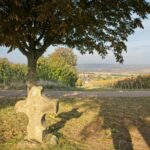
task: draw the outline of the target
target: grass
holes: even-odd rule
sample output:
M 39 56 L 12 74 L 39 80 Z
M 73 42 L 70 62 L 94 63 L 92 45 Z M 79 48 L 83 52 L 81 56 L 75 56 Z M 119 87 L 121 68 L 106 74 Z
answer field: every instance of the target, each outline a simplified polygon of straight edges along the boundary
M 46 117 L 46 125 L 49 133 L 55 134 L 59 139 L 59 144 L 55 147 L 51 147 L 48 143 L 46 149 L 51 150 L 134 150 L 150 150 L 150 98 L 145 98 L 85 98 L 83 99 L 77 98 L 60 99 L 60 109 L 58 115 L 54 118 L 52 118 L 49 113 Z M 16 99 L 1 98 L 0 101 L 0 150 L 17 150 L 17 144 L 26 134 L 27 117 L 23 114 L 20 113 L 16 114 L 14 108 L 14 106 L 17 101 Z

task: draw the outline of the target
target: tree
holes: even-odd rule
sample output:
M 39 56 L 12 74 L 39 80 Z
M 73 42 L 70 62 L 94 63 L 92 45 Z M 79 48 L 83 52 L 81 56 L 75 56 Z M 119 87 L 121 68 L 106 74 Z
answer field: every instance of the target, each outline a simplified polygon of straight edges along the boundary
M 52 78 L 61 82 L 69 86 L 75 86 L 75 84 L 77 80 L 78 77 L 77 76 L 76 63 L 77 65 L 77 59 L 76 55 L 74 55 L 73 51 L 71 49 L 65 48 L 59 47 L 61 48 L 57 48 L 52 54 L 48 56 L 49 64 L 51 70 L 51 74 Z
M 134 33 L 134 30 L 138 27 L 143 28 L 142 24 L 142 20 L 150 13 L 150 4 L 145 0 L 102 0 L 104 1 L 96 0 L 0 0 L 0 42 L 1 46 L 5 46 L 9 47 L 9 52 L 17 48 L 27 57 L 28 63 L 28 88 L 32 87 L 35 83 L 36 70 L 36 66 L 38 58 L 43 54 L 50 45 L 56 46 L 57 45 L 65 45 L 72 48 L 76 47 L 83 55 L 87 51 L 92 54 L 95 50 L 103 57 L 106 55 L 108 50 L 112 50 L 113 51 L 117 61 L 122 62 L 123 60 L 122 55 L 122 51 L 126 51 L 126 47 L 125 43 L 129 35 Z
M 59 47 L 61 48 L 57 48 L 53 53 L 46 57 L 42 57 L 38 60 L 37 71 L 38 77 L 39 79 L 48 80 L 60 81 L 62 83 L 69 86 L 75 86 L 75 84 L 78 78 L 76 67 L 77 59 L 76 54 L 75 56 L 73 52 L 71 49 L 65 48 Z
M 60 62 L 58 61 L 64 62 L 64 63 L 69 65 L 72 66 L 76 66 L 77 64 L 77 57 L 73 52 L 72 50 L 73 49 L 60 47 L 56 49 L 55 50 L 49 57 L 52 61 L 53 60 Z

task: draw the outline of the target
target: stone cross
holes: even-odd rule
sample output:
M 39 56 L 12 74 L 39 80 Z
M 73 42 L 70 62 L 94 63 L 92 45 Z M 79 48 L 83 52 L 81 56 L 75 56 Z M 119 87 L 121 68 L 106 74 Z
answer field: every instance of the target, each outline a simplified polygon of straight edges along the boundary
M 51 114 L 57 113 L 58 109 L 58 102 L 56 99 L 50 100 L 45 96 L 41 94 L 43 88 L 40 86 L 35 86 L 33 87 L 32 87 L 27 96 L 26 100 L 24 100 L 17 102 L 15 106 L 16 112 L 21 112 L 26 114 L 28 118 L 27 132 L 27 136 L 26 139 L 30 141 L 34 140 L 35 141 L 42 143 L 44 135 L 45 128 L 43 125 L 43 123 L 45 116 L 46 113 L 53 113 Z

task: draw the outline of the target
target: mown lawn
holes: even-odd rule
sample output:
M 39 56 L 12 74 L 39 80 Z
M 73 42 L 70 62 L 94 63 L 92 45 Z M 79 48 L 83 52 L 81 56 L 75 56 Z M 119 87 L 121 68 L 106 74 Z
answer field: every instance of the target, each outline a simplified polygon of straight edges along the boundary
M 45 149 L 54 150 L 114 150 L 150 150 L 150 98 L 89 98 L 69 98 L 64 100 L 62 98 L 60 101 L 60 109 L 58 114 L 54 119 L 49 113 L 46 117 L 46 124 L 48 132 L 56 135 L 59 139 L 59 144 L 55 147 L 51 147 L 47 141 Z M 0 150 L 17 150 L 17 143 L 22 140 L 26 133 L 27 118 L 25 115 L 20 113 L 16 114 L 14 108 L 15 103 L 20 99 L 1 98 L 0 101 Z

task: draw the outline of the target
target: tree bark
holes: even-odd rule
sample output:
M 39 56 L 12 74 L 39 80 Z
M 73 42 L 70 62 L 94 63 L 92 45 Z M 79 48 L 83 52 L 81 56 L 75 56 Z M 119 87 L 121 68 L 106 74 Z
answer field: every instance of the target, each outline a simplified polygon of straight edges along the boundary
M 27 58 L 28 60 L 28 69 L 27 84 L 27 94 L 33 86 L 36 86 L 37 82 L 37 77 L 36 79 L 37 75 L 36 72 L 37 64 L 37 60 L 38 60 L 36 56 L 35 57 L 35 53 L 30 53 Z

